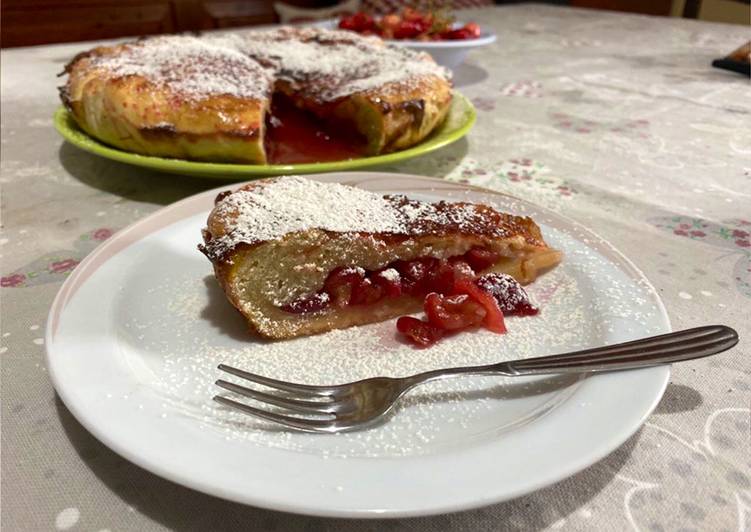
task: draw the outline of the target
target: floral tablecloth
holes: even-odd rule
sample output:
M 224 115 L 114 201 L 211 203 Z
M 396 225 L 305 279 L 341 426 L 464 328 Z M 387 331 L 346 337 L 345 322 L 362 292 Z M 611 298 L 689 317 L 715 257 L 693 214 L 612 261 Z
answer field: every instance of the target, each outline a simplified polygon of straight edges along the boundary
M 747 77 L 711 68 L 709 63 L 749 39 L 748 27 L 531 5 L 468 11 L 465 18 L 478 20 L 498 33 L 498 44 L 475 52 L 457 72 L 456 85 L 478 106 L 479 120 L 467 138 L 435 154 L 384 170 L 439 176 L 505 191 L 552 208 L 596 230 L 630 257 L 659 289 L 675 328 L 719 322 L 735 327 L 742 337 L 739 346 L 724 355 L 675 366 L 664 398 L 642 429 L 616 452 L 572 478 L 517 500 L 459 514 L 389 521 L 330 520 L 277 513 L 219 500 L 165 481 L 133 465 L 106 448 L 78 424 L 56 396 L 44 367 L 44 327 L 51 301 L 65 278 L 82 258 L 115 231 L 170 202 L 217 185 L 213 182 L 157 174 L 94 157 L 62 142 L 52 128 L 51 115 L 58 104 L 55 77 L 69 58 L 90 45 L 77 44 L 2 51 L 2 233 L 0 237 L 2 317 L 2 530 L 184 530 L 503 530 L 510 529 L 633 530 L 748 530 L 751 508 L 751 363 L 751 91 Z

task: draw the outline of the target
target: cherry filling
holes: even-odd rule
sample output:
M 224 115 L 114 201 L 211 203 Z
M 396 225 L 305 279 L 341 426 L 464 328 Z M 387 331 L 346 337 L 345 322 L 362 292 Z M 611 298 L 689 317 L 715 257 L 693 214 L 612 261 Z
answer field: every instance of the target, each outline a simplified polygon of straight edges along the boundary
M 447 294 L 430 293 L 425 297 L 424 306 L 427 322 L 407 316 L 398 319 L 397 328 L 410 342 L 422 347 L 430 346 L 448 333 L 478 326 L 482 326 L 494 332 L 501 334 L 506 332 L 504 314 L 524 316 L 537 314 L 539 310 L 531 302 L 527 294 L 518 282 L 506 274 L 488 273 L 476 279 L 464 278 L 455 283 L 452 292 Z
M 312 114 L 297 108 L 290 99 L 280 94 L 275 94 L 272 99 L 271 108 L 266 118 L 267 126 L 264 142 L 267 158 L 271 164 L 281 164 L 308 163 L 345 160 L 362 157 L 364 142 L 358 135 L 324 123 Z
M 340 267 L 330 273 L 320 291 L 296 299 L 280 308 L 286 312 L 300 314 L 318 312 L 331 306 L 369 305 L 386 298 L 398 297 L 402 295 L 425 296 L 424 306 L 427 322 L 407 315 L 397 319 L 397 328 L 410 342 L 423 347 L 431 345 L 449 333 L 479 326 L 500 334 L 506 332 L 504 315 L 529 316 L 539 312 L 519 283 L 507 274 L 489 273 L 476 278 L 475 271 L 486 269 L 498 261 L 501 254 L 482 248 L 474 248 L 463 255 L 446 260 L 424 257 L 408 261 L 396 261 L 381 270 L 370 271 L 357 267 Z
M 318 292 L 301 297 L 281 307 L 286 312 L 302 314 L 320 311 L 331 305 L 342 307 L 349 305 L 369 305 L 386 298 L 398 297 L 404 294 L 415 296 L 423 296 L 431 292 L 443 294 L 452 294 L 459 283 L 475 278 L 475 271 L 484 269 L 495 263 L 501 257 L 498 253 L 480 248 L 474 248 L 464 255 L 444 260 L 428 257 L 424 257 L 408 261 L 396 261 L 379 270 L 370 271 L 357 267 L 339 267 L 332 271 L 325 280 L 323 288 Z

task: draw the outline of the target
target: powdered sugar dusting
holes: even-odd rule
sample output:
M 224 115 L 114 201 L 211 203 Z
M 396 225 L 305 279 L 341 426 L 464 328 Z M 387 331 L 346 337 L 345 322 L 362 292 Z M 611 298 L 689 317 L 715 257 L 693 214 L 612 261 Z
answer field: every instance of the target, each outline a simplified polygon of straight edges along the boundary
M 472 203 L 448 204 L 444 202 L 432 203 L 414 201 L 401 196 L 385 196 L 336 183 L 325 183 L 294 176 L 288 176 L 246 187 L 226 196 L 218 203 L 212 217 L 225 225 L 225 234 L 210 235 L 203 250 L 211 260 L 219 260 L 241 243 L 251 244 L 280 238 L 291 233 L 313 229 L 344 233 L 386 233 L 406 235 L 436 233 L 449 228 L 456 231 L 471 233 L 489 233 L 495 236 L 506 236 L 513 221 L 499 219 L 500 215 L 494 211 L 492 217 Z
M 283 27 L 278 29 L 205 37 L 179 36 L 164 36 L 146 39 L 124 45 L 115 49 L 90 55 L 89 67 L 100 69 L 103 75 L 115 78 L 136 75 L 177 92 L 184 97 L 197 99 L 217 95 L 229 95 L 242 98 L 265 99 L 269 97 L 276 82 L 282 80 L 307 96 L 322 101 L 328 101 L 377 88 L 386 91 L 399 87 L 413 88 L 418 80 L 430 75 L 449 80 L 451 76 L 450 71 L 435 64 L 426 54 L 383 43 L 380 39 L 363 37 L 348 31 Z
M 231 221 L 231 232 L 210 241 L 207 247 L 212 254 L 218 256 L 242 242 L 249 243 L 276 239 L 290 233 L 316 228 L 339 232 L 357 231 L 368 232 L 400 232 L 404 229 L 397 212 L 385 198 L 379 195 L 356 188 L 310 180 L 295 176 L 281 178 L 264 185 L 240 190 L 224 198 L 216 207 L 215 215 L 220 219 Z
M 138 75 L 160 86 L 164 86 L 186 97 L 201 97 L 219 95 L 230 95 L 235 97 L 261 99 L 269 97 L 273 84 L 272 72 L 253 59 L 230 47 L 220 46 L 203 39 L 187 36 L 165 36 L 140 41 L 126 45 L 118 53 L 92 56 L 91 66 L 112 77 Z
M 447 80 L 451 79 L 450 71 L 434 63 L 427 54 L 413 51 L 403 47 L 385 44 L 378 38 L 360 36 L 351 32 L 313 28 L 281 28 L 268 31 L 253 31 L 232 39 L 232 46 L 266 64 L 273 64 L 277 69 L 277 77 L 291 84 L 297 89 L 304 85 L 306 95 L 323 101 L 327 101 L 376 88 L 389 90 L 389 84 L 412 86 L 417 80 L 426 76 L 437 76 Z M 230 45 L 226 39 L 225 44 Z
M 392 268 L 386 268 L 377 274 L 389 281 L 395 282 L 399 281 L 401 277 L 399 273 L 396 269 Z
M 477 285 L 484 290 L 494 296 L 499 305 L 501 311 L 505 314 L 513 313 L 523 307 L 533 307 L 530 299 L 527 293 L 515 279 L 510 275 L 499 273 L 492 273 L 481 276 L 477 281 Z

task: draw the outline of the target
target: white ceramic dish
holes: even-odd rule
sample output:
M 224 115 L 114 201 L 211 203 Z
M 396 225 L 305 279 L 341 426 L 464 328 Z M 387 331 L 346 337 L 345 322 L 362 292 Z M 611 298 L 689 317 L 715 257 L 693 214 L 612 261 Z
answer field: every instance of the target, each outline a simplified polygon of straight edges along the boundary
M 429 53 L 437 63 L 450 69 L 454 69 L 463 63 L 468 53 L 474 49 L 492 44 L 496 41 L 496 34 L 483 28 L 479 38 L 466 40 L 436 41 L 398 40 L 387 40 L 389 43 L 402 46 L 419 51 Z M 318 27 L 333 29 L 337 27 L 338 20 L 327 20 L 312 24 Z M 462 27 L 464 23 L 458 22 L 454 24 L 457 27 Z
M 430 54 L 437 63 L 450 69 L 454 69 L 463 63 L 470 51 L 482 47 L 492 44 L 496 41 L 496 34 L 483 29 L 480 37 L 475 39 L 465 40 L 437 41 L 417 41 L 407 40 L 399 41 L 395 40 L 387 42 L 403 46 Z
M 293 433 L 229 410 L 211 401 L 220 361 L 279 378 L 322 384 L 378 375 L 402 375 L 438 367 L 483 363 L 617 342 L 670 331 L 668 318 L 654 289 L 631 263 L 609 245 L 584 228 L 549 211 L 511 197 L 440 180 L 406 175 L 356 172 L 318 175 L 317 179 L 351 184 L 382 193 L 405 193 L 418 199 L 461 199 L 490 203 L 504 210 L 534 216 L 550 244 L 566 252 L 563 263 L 530 286 L 530 293 L 543 309 L 535 318 L 508 318 L 508 335 L 479 332 L 458 335 L 427 350 L 415 350 L 396 340 L 394 321 L 283 342 L 255 340 L 217 287 L 207 260 L 196 249 L 200 229 L 219 189 L 202 193 L 166 207 L 115 235 L 83 261 L 63 285 L 50 312 L 46 336 L 48 369 L 59 395 L 76 418 L 101 441 L 132 462 L 173 481 L 213 495 L 266 508 L 325 516 L 373 517 L 426 515 L 467 509 L 509 499 L 559 481 L 607 455 L 634 433 L 656 405 L 669 379 L 669 368 L 661 367 L 581 378 L 571 377 L 516 379 L 474 377 L 428 384 L 408 395 L 387 423 L 362 432 L 333 435 Z

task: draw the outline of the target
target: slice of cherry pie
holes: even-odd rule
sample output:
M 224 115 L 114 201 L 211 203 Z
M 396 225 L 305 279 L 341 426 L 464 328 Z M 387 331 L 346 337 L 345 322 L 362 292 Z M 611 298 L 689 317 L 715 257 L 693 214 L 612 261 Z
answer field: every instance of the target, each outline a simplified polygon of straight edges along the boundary
M 213 263 L 216 276 L 231 303 L 243 314 L 252 328 L 265 337 L 281 339 L 385 320 L 420 310 L 424 305 L 434 329 L 450 330 L 481 322 L 489 329 L 503 332 L 503 310 L 493 290 L 504 283 L 489 273 L 504 273 L 525 284 L 534 280 L 539 273 L 558 264 L 562 253 L 548 247 L 533 219 L 498 212 L 487 205 L 458 202 L 425 203 L 398 196 L 383 196 L 353 187 L 295 177 L 284 177 L 254 182 L 234 192 L 219 194 L 203 234 L 204 244 L 199 247 Z M 416 330 L 416 323 L 400 320 L 400 330 Z

